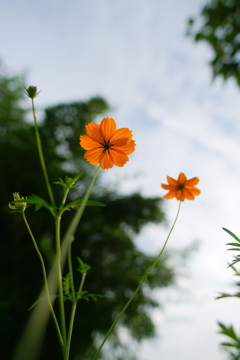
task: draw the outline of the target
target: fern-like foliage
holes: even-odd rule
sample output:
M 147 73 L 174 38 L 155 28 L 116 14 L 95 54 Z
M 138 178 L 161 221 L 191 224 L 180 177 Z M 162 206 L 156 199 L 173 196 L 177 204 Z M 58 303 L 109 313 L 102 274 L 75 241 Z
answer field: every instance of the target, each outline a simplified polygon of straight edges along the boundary
M 240 239 L 232 232 L 229 230 L 225 228 L 222 229 L 227 232 L 230 236 L 234 238 L 237 242 L 226 243 L 228 244 L 225 245 L 232 246 L 227 250 L 234 251 L 238 251 L 239 253 L 235 256 L 233 261 L 232 262 L 229 266 L 229 267 L 234 265 L 238 262 L 240 262 Z
M 240 360 L 240 336 L 237 335 L 232 325 L 231 325 L 228 327 L 223 324 L 219 322 L 218 324 L 220 328 L 220 334 L 226 335 L 225 336 L 229 339 L 225 342 L 222 342 L 221 344 L 226 351 L 227 351 L 230 356 L 230 359 L 233 360 Z

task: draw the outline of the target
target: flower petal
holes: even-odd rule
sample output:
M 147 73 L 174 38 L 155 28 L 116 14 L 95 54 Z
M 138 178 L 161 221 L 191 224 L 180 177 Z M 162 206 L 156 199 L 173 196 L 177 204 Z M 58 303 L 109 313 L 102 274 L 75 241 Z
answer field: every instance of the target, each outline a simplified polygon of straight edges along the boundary
M 103 142 L 103 138 L 101 136 L 99 128 L 99 125 L 95 123 L 89 123 L 89 124 L 85 126 L 87 135 L 96 142 L 101 143 Z
M 115 165 L 117 165 L 119 167 L 123 167 L 129 159 L 128 156 L 123 153 L 123 152 L 111 150 L 110 153 L 113 161 Z
M 176 194 L 176 196 L 177 200 L 182 201 L 186 200 L 185 199 L 185 195 L 182 190 L 178 190 Z
M 176 187 L 177 186 L 171 185 L 161 184 L 161 186 L 163 189 L 170 190 L 175 190 L 173 189 L 177 190 Z
M 194 186 L 198 184 L 200 180 L 198 179 L 200 178 L 195 177 L 194 178 L 187 180 L 186 179 L 185 186 Z
M 100 124 L 99 129 L 100 134 L 105 141 L 111 140 L 110 139 L 111 137 L 116 130 L 116 123 L 114 119 L 112 118 L 107 118 L 107 117 L 103 119 Z
M 128 138 L 118 138 L 120 139 L 116 139 L 113 143 L 111 140 L 110 144 L 111 142 L 111 146 L 118 147 L 124 146 L 124 145 L 128 144 L 129 140 Z
M 184 173 L 180 173 L 178 178 L 178 182 L 179 184 L 183 184 L 187 179 Z
M 189 186 L 185 186 L 184 189 L 185 189 L 191 193 L 191 194 L 195 196 L 200 195 L 201 191 L 198 189 L 194 187 Z
M 80 138 L 80 145 L 83 149 L 88 150 L 90 150 L 100 146 L 98 141 L 94 140 L 87 135 L 81 135 Z
M 170 185 L 174 185 L 177 186 L 178 184 L 177 180 L 174 179 L 168 176 L 167 175 L 167 180 Z
M 112 134 L 111 140 L 110 138 L 112 144 L 113 142 L 115 145 L 115 141 L 122 138 L 126 138 L 130 140 L 132 139 L 133 135 L 132 136 L 132 131 L 131 131 L 127 128 L 121 128 L 117 130 Z
M 171 199 L 175 197 L 176 197 L 176 190 L 171 190 L 163 197 L 166 199 Z
M 114 163 L 110 155 L 110 152 L 108 151 L 106 151 L 101 164 L 101 168 L 104 169 L 108 169 L 113 167 L 114 165 Z
M 84 154 L 84 158 L 88 161 L 91 163 L 89 164 L 95 165 L 99 164 L 102 158 L 103 154 L 103 150 L 100 148 L 96 148 L 88 151 Z
M 135 147 L 136 145 L 134 140 L 131 140 L 131 141 L 124 145 L 120 146 L 114 146 L 113 149 L 122 151 L 123 152 L 127 155 L 133 153 L 135 151 Z
M 194 200 L 194 197 L 190 191 L 189 191 L 185 188 L 184 187 L 183 191 L 182 191 L 186 199 L 190 200 Z

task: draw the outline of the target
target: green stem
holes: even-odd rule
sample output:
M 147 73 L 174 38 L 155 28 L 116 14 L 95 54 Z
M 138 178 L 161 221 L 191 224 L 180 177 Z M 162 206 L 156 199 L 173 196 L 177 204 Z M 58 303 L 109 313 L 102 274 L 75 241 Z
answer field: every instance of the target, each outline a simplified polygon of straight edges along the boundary
M 69 358 L 70 349 L 72 336 L 72 333 L 74 321 L 76 311 L 78 300 L 77 300 L 72 304 L 72 308 L 69 325 L 68 338 L 67 347 L 66 354 L 67 352 L 66 360 L 70 359 Z M 87 273 L 83 273 L 79 289 L 77 295 L 77 299 L 80 294 L 83 288 L 84 283 L 85 279 Z
M 56 243 L 56 253 L 58 261 L 58 277 L 59 297 L 59 306 L 60 312 L 61 328 L 63 336 L 64 345 L 66 345 L 66 329 L 65 310 L 64 306 L 63 289 L 62 279 L 61 258 L 61 254 L 60 233 L 60 224 L 61 216 L 57 215 L 56 214 L 55 223 Z
M 83 273 L 80 285 L 77 295 L 78 296 L 79 296 L 83 288 L 83 287 L 87 273 Z
M 148 277 L 151 272 L 156 265 L 160 258 L 165 248 L 176 223 L 180 210 L 181 202 L 180 200 L 176 217 L 167 237 L 163 246 L 160 252 L 150 268 L 146 271 L 142 278 L 140 283 L 136 290 L 117 317 L 110 328 L 109 329 L 102 342 L 100 346 L 94 356 L 92 360 L 96 360 L 103 346 L 119 320 L 130 304 L 135 297 L 145 281 Z
M 35 129 L 37 144 L 40 160 L 46 183 L 50 199 L 52 204 L 55 205 L 55 203 L 52 191 L 49 180 L 46 167 L 42 150 L 41 141 L 38 129 L 36 116 L 35 113 L 34 101 L 32 98 L 32 109 L 34 120 Z
M 49 305 L 53 318 L 56 328 L 60 343 L 63 348 L 63 340 L 62 336 L 58 323 L 55 313 L 53 309 L 50 296 L 48 287 L 46 271 L 44 261 L 42 257 L 41 253 L 38 247 L 35 239 L 33 235 L 27 220 L 24 212 L 22 212 L 22 215 L 27 228 L 34 245 L 35 248 L 39 257 L 42 267 L 44 282 L 46 290 L 47 298 Z
M 75 290 L 74 284 L 73 269 L 72 264 L 71 247 L 71 241 L 69 245 L 68 256 L 68 265 L 70 274 L 71 284 L 71 288 L 72 294 L 74 301 L 76 301 Z
M 90 184 L 84 197 L 81 205 L 79 209 L 75 215 L 68 229 L 63 241 L 63 245 L 62 248 L 64 248 L 62 252 L 64 252 L 64 251 L 67 246 L 69 239 L 71 239 L 74 235 L 78 225 L 80 221 L 86 206 L 88 200 L 97 175 L 100 169 L 101 165 L 101 163 L 100 163 L 94 174 Z
M 64 263 L 64 258 L 65 258 L 69 249 L 69 242 L 73 239 L 75 232 L 83 214 L 85 208 L 95 181 L 98 173 L 101 167 L 101 163 L 100 163 L 94 174 L 90 184 L 86 192 L 81 205 L 79 209 L 75 215 L 72 221 L 62 242 L 61 252 L 62 258 L 62 267 Z M 69 327 L 68 339 L 66 351 L 66 358 L 64 359 L 68 360 L 70 349 L 72 333 L 73 326 L 76 309 L 77 303 L 74 303 L 72 309 L 72 310 Z M 79 292 L 84 284 L 81 281 Z
M 86 193 L 84 197 L 81 205 L 79 209 L 76 213 L 63 239 L 61 247 L 61 269 L 64 266 L 69 248 L 69 242 L 71 242 L 74 236 L 75 232 L 83 214 L 85 208 L 97 175 L 101 167 L 101 163 L 100 163 L 94 174 Z M 57 285 L 58 281 L 59 263 L 59 258 L 57 255 L 54 261 L 50 272 L 48 278 L 49 285 L 53 292 L 56 293 Z M 64 359 L 67 360 L 66 355 L 67 357 L 66 350 L 66 344 L 64 341 Z M 45 323 L 43 322 L 41 325 L 41 332 Z M 59 236 L 60 239 L 60 233 Z
M 65 189 L 62 201 L 63 206 L 64 205 L 66 201 L 67 197 L 68 194 L 70 189 L 68 188 L 66 189 Z

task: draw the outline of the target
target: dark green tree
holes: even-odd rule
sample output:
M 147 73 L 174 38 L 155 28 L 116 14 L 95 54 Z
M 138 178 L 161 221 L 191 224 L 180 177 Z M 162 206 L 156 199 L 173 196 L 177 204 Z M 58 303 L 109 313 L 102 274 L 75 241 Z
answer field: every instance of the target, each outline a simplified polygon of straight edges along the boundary
M 204 6 L 199 19 L 199 18 L 189 20 L 189 25 L 188 34 L 192 35 L 196 41 L 203 40 L 209 44 L 214 53 L 214 57 L 210 63 L 212 68 L 214 77 L 221 75 L 224 79 L 228 79 L 230 77 L 234 77 L 240 86 L 240 0 L 213 0 Z M 197 26 L 198 22 L 200 22 L 201 26 Z M 195 29 L 195 23 L 198 28 Z
M 10 360 L 28 317 L 28 310 L 37 298 L 43 283 L 40 263 L 20 214 L 9 214 L 8 202 L 12 200 L 12 193 L 18 191 L 22 197 L 36 194 L 48 200 L 48 196 L 38 156 L 33 125 L 29 120 L 30 116 L 24 100 L 24 78 L 8 76 L 1 65 L 0 70 L 0 167 L 1 171 L 0 182 L 1 193 L 0 210 L 0 224 L 1 232 L 0 253 L 1 275 L 0 317 L 1 359 Z M 104 298 L 96 302 L 80 300 L 74 328 L 71 359 L 77 359 L 76 355 L 81 354 L 81 359 L 89 359 L 93 353 L 96 336 L 106 333 L 116 315 L 122 308 L 138 285 L 140 278 L 153 261 L 152 257 L 144 254 L 135 247 L 134 238 L 147 223 L 161 223 L 164 219 L 164 214 L 161 208 L 161 199 L 144 197 L 137 193 L 127 196 L 123 196 L 96 184 L 91 198 L 103 202 L 107 206 L 87 208 L 75 236 L 72 252 L 74 266 L 77 267 L 76 256 L 80 257 L 92 267 L 83 287 L 88 291 L 113 297 L 115 301 Z M 51 184 L 66 175 L 74 176 L 82 170 L 84 174 L 79 185 L 71 194 L 72 199 L 83 195 L 94 168 L 83 159 L 84 150 L 78 144 L 79 135 L 85 133 L 85 125 L 95 120 L 96 116 L 106 113 L 110 107 L 104 99 L 97 97 L 84 102 L 76 102 L 68 104 L 62 104 L 46 109 L 44 118 L 39 127 L 45 159 Z M 173 267 L 169 265 L 166 254 L 149 277 L 144 288 L 140 291 L 122 319 L 121 324 L 129 329 L 133 339 L 140 340 L 154 335 L 154 326 L 149 315 L 149 309 L 160 305 L 151 299 L 150 289 L 167 286 L 174 282 L 175 276 Z M 50 214 L 43 208 L 36 213 L 33 206 L 25 211 L 32 230 L 43 253 L 47 265 L 50 266 L 54 249 L 53 233 L 54 225 Z M 41 360 L 61 358 L 54 326 L 50 320 L 41 355 Z M 74 214 L 73 210 L 65 213 L 62 222 L 62 234 Z M 60 185 L 54 185 L 55 200 L 61 201 L 62 191 Z M 119 343 L 118 332 L 112 335 L 113 346 L 117 347 Z

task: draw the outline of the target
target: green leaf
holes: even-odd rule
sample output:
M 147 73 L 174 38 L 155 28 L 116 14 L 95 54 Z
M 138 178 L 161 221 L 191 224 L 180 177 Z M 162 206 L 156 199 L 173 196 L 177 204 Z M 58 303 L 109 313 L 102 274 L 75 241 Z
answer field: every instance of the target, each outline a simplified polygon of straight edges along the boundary
M 55 183 L 53 184 L 57 184 L 62 186 L 65 187 L 65 184 L 61 178 L 59 179 L 60 181 L 53 182 Z
M 83 172 L 81 172 L 78 174 L 73 178 L 74 182 L 78 181 L 81 177 L 83 174 Z
M 72 202 L 67 204 L 64 208 L 64 210 L 69 209 L 73 207 L 73 208 L 81 205 L 84 197 L 79 197 Z M 86 205 L 89 206 L 104 206 L 106 205 L 102 203 L 97 201 L 92 200 L 88 200 Z
M 220 299 L 228 297 L 232 297 L 232 295 L 224 293 L 223 293 L 217 297 L 216 298 L 216 299 Z
M 234 233 L 229 230 L 225 228 L 221 228 L 228 233 L 236 240 L 240 243 L 240 240 Z
M 240 262 L 240 258 L 236 257 L 235 260 L 231 261 L 233 262 L 228 266 L 228 268 L 231 267 L 237 263 Z
M 71 178 L 67 176 L 65 176 L 65 182 L 60 178 L 58 179 L 60 180 L 53 183 L 56 184 L 63 186 L 66 189 L 75 188 L 79 186 L 80 185 L 74 185 L 80 178 L 82 176 L 83 172 L 79 173 L 76 177 L 72 178 Z
M 88 264 L 84 263 L 80 257 L 77 257 L 78 263 L 79 261 L 79 266 L 77 270 L 81 273 L 83 274 L 88 272 L 91 268 Z
M 240 251 L 240 249 L 238 248 L 231 248 L 226 250 L 230 251 Z
M 240 244 L 236 243 L 228 243 L 225 245 L 238 246 L 240 249 Z
M 229 337 L 235 341 L 238 341 L 239 343 L 240 340 L 236 334 L 231 324 L 229 327 L 228 327 L 221 323 L 218 323 L 221 329 L 220 333 Z
M 95 301 L 95 303 L 98 299 L 99 298 L 103 298 L 104 296 L 105 295 L 93 294 L 88 294 L 84 297 L 81 298 L 85 299 L 83 298 L 88 299 L 89 299 L 89 298 Z
M 52 210 L 52 206 L 51 205 L 47 203 L 47 201 L 40 197 L 36 195 L 31 195 L 27 197 L 29 198 L 24 199 L 24 202 L 26 202 L 30 204 L 35 204 L 35 210 L 37 211 L 43 206 L 51 211 Z M 18 201 L 13 201 L 16 202 L 23 202 L 23 200 L 16 200 Z
M 35 204 L 35 210 L 37 211 L 43 206 L 49 210 L 51 211 L 52 209 L 51 205 L 47 203 L 47 201 L 40 197 L 36 195 L 32 195 L 28 197 L 27 202 L 33 204 Z
M 220 299 L 228 297 L 235 297 L 239 298 L 240 297 L 240 293 L 232 294 L 222 293 L 221 295 L 216 298 L 216 299 Z
M 64 278 L 63 276 L 62 282 L 63 280 L 63 290 L 65 294 L 68 294 L 70 292 L 71 286 L 72 281 L 71 274 L 69 271 Z
M 74 303 L 76 302 L 76 301 L 72 293 L 67 293 L 69 294 L 64 294 L 63 297 L 64 301 L 67 301 L 68 300 Z
M 234 343 L 230 343 L 225 342 L 221 343 L 222 346 L 231 347 L 236 347 L 236 344 Z
M 87 301 L 89 301 L 89 299 L 91 299 L 95 301 L 95 303 L 98 299 L 99 298 L 108 298 L 108 299 L 116 301 L 116 299 L 103 295 L 99 294 L 96 294 L 88 293 L 88 291 L 83 291 L 77 296 L 78 300 L 83 299 Z

